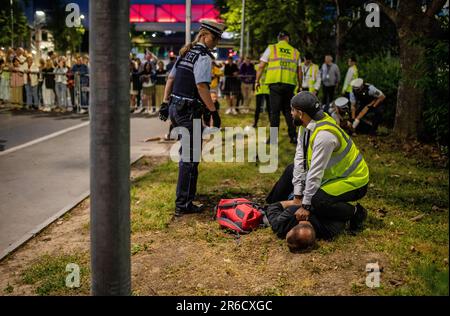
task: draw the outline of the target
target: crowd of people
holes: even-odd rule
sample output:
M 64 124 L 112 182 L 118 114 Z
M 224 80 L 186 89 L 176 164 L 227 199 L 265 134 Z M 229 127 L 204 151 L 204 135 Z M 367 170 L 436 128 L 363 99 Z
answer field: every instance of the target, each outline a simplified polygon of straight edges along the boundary
M 15 49 L 0 50 L 0 104 L 31 110 L 38 110 L 46 112 L 78 112 L 83 113 L 87 112 L 89 105 L 89 57 L 85 55 L 69 56 L 59 55 L 54 52 L 49 52 L 40 58 L 30 52 L 20 47 Z

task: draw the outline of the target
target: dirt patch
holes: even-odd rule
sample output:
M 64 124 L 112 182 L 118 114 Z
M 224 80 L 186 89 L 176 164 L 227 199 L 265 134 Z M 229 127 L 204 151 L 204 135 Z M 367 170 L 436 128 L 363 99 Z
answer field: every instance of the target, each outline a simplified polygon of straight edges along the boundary
M 35 295 L 35 288 L 29 285 L 23 284 L 21 276 L 22 271 L 31 265 L 44 254 L 55 255 L 80 253 L 88 255 L 90 244 L 89 218 L 90 204 L 89 198 L 87 198 L 70 211 L 43 230 L 37 236 L 30 240 L 5 258 L 0 263 L 0 295 L 4 294 L 21 295 Z M 168 158 L 162 157 L 144 157 L 131 166 L 131 180 L 133 181 L 149 172 L 157 165 Z

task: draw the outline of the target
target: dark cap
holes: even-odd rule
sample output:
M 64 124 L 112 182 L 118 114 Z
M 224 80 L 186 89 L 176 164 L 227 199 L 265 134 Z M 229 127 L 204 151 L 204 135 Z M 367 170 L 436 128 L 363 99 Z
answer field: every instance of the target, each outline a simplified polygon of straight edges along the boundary
M 322 109 L 321 110 L 321 105 L 317 97 L 313 94 L 307 91 L 303 91 L 294 96 L 291 100 L 291 106 L 296 109 L 306 113 L 314 120 L 319 120 L 324 117 L 324 113 Z
M 279 38 L 285 37 L 286 36 L 290 37 L 290 35 L 288 31 L 284 30 L 283 30 L 279 32 L 278 37 Z

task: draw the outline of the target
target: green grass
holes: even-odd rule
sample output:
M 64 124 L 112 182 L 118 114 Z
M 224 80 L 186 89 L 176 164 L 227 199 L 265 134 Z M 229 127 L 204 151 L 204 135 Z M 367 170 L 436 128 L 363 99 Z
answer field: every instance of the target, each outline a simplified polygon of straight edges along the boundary
M 22 281 L 25 284 L 31 285 L 35 288 L 35 293 L 39 295 L 85 295 L 89 294 L 89 281 L 90 275 L 89 270 L 88 255 L 85 253 L 78 252 L 70 254 L 65 254 L 57 256 L 46 254 L 41 257 L 24 270 L 21 275 Z M 80 287 L 76 288 L 70 288 L 66 287 L 66 277 L 70 274 L 66 270 L 66 266 L 71 263 L 74 263 L 80 266 Z
M 269 295 L 284 295 L 292 293 L 316 294 L 311 288 L 315 282 L 327 282 L 314 279 L 327 272 L 328 266 L 338 266 L 344 270 L 352 268 L 346 262 L 329 262 L 330 258 L 356 250 L 382 255 L 385 259 L 386 271 L 381 274 L 382 287 L 368 291 L 366 286 L 355 282 L 348 285 L 349 293 L 371 295 L 448 295 L 448 196 L 449 188 L 448 169 L 437 165 L 428 157 L 418 151 L 413 154 L 406 154 L 388 131 L 384 130 L 383 135 L 375 138 L 359 135 L 354 137 L 355 142 L 362 152 L 370 168 L 370 187 L 367 195 L 361 202 L 369 211 L 366 229 L 357 236 L 342 235 L 332 242 L 321 242 L 313 254 L 321 264 L 310 264 L 306 266 L 312 278 L 299 285 L 288 277 L 294 272 L 282 268 L 269 286 L 238 294 Z M 209 213 L 187 219 L 181 231 L 170 225 L 174 210 L 175 190 L 178 172 L 178 164 L 170 161 L 162 164 L 134 182 L 131 191 L 131 222 L 133 234 L 152 232 L 160 232 L 157 238 L 179 241 L 183 240 L 206 247 L 204 266 L 213 264 L 208 257 L 231 261 L 223 272 L 228 277 L 238 276 L 238 268 L 234 264 L 250 267 L 263 274 L 272 269 L 270 260 L 274 254 L 293 260 L 283 240 L 277 240 L 269 229 L 259 230 L 238 240 L 220 230 L 212 218 L 212 208 L 222 198 L 246 197 L 261 203 L 286 166 L 293 161 L 295 146 L 288 143 L 286 124 L 282 123 L 279 139 L 279 167 L 276 173 L 259 173 L 259 166 L 256 162 L 242 163 L 201 162 L 199 171 L 198 198 L 208 206 Z M 83 282 L 80 289 L 71 290 L 64 286 L 66 262 L 82 262 L 82 276 L 88 278 L 87 261 L 85 254 L 57 257 L 44 256 L 23 273 L 23 281 L 36 287 L 36 292 L 41 295 L 60 294 L 79 294 L 88 293 L 87 282 Z M 189 260 L 182 262 L 175 262 L 165 267 L 162 283 L 178 278 L 194 269 L 208 268 L 196 266 Z M 222 116 L 224 126 L 244 126 L 252 124 L 253 114 L 234 116 Z M 132 244 L 133 257 L 151 251 L 152 239 Z M 197 288 L 186 288 L 197 295 L 218 294 L 211 288 Z M 267 114 L 263 112 L 260 126 L 268 126 Z M 415 223 L 409 219 L 424 213 L 423 219 Z M 376 210 L 381 209 L 387 212 L 384 216 Z M 392 285 L 394 279 L 402 281 Z M 136 293 L 144 294 L 138 289 L 134 289 Z

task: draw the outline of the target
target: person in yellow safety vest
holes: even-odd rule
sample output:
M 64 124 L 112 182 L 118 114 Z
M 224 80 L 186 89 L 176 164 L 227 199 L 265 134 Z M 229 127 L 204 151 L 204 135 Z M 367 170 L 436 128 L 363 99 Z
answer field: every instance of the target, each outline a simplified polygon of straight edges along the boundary
M 301 65 L 303 77 L 302 82 L 302 91 L 308 91 L 316 95 L 317 95 L 321 85 L 321 79 L 318 65 L 314 64 L 312 60 L 312 55 L 309 53 L 305 53 L 305 61 Z
M 349 203 L 363 198 L 367 192 L 369 177 L 369 169 L 362 155 L 352 140 L 336 123 L 330 116 L 322 111 L 319 100 L 312 93 L 304 91 L 296 95 L 291 101 L 292 113 L 296 125 L 300 125 L 299 140 L 294 161 L 292 181 L 294 196 L 293 200 L 280 202 L 284 208 L 289 209 L 298 222 L 292 221 L 290 230 L 287 234 L 290 249 L 301 248 L 305 245 L 310 246 L 314 241 L 316 235 L 314 231 L 318 229 L 322 234 L 325 228 L 327 238 L 331 238 L 344 230 L 347 222 L 350 222 L 349 228 L 352 233 L 362 230 L 364 221 L 367 217 L 367 212 L 359 203 L 355 206 Z M 327 228 L 322 227 L 326 223 Z
M 270 120 L 270 91 L 268 85 L 265 84 L 265 80 L 267 72 L 267 68 L 265 68 L 260 79 L 260 85 L 256 88 L 255 92 L 256 98 L 256 106 L 254 120 L 253 128 L 257 128 L 260 113 L 264 110 L 263 109 L 264 104 Z M 255 66 L 255 70 L 258 70 L 260 64 L 256 64 Z
M 285 118 L 291 143 L 296 144 L 297 140 L 295 127 L 293 123 L 290 111 L 290 100 L 293 96 L 297 86 L 301 89 L 302 78 L 300 52 L 289 44 L 290 34 L 286 31 L 281 31 L 278 35 L 278 43 L 268 46 L 260 59 L 260 63 L 256 77 L 255 90 L 261 85 L 261 76 L 267 66 L 267 72 L 265 82 L 269 87 L 270 93 L 270 104 L 271 108 L 270 119 L 271 127 L 279 127 L 280 123 L 280 112 L 282 112 Z
M 358 69 L 356 63 L 356 58 L 353 56 L 348 59 L 348 65 L 349 67 L 346 74 L 342 90 L 342 95 L 349 99 L 350 94 L 352 90 L 351 82 L 356 79 L 359 78 L 358 73 Z

